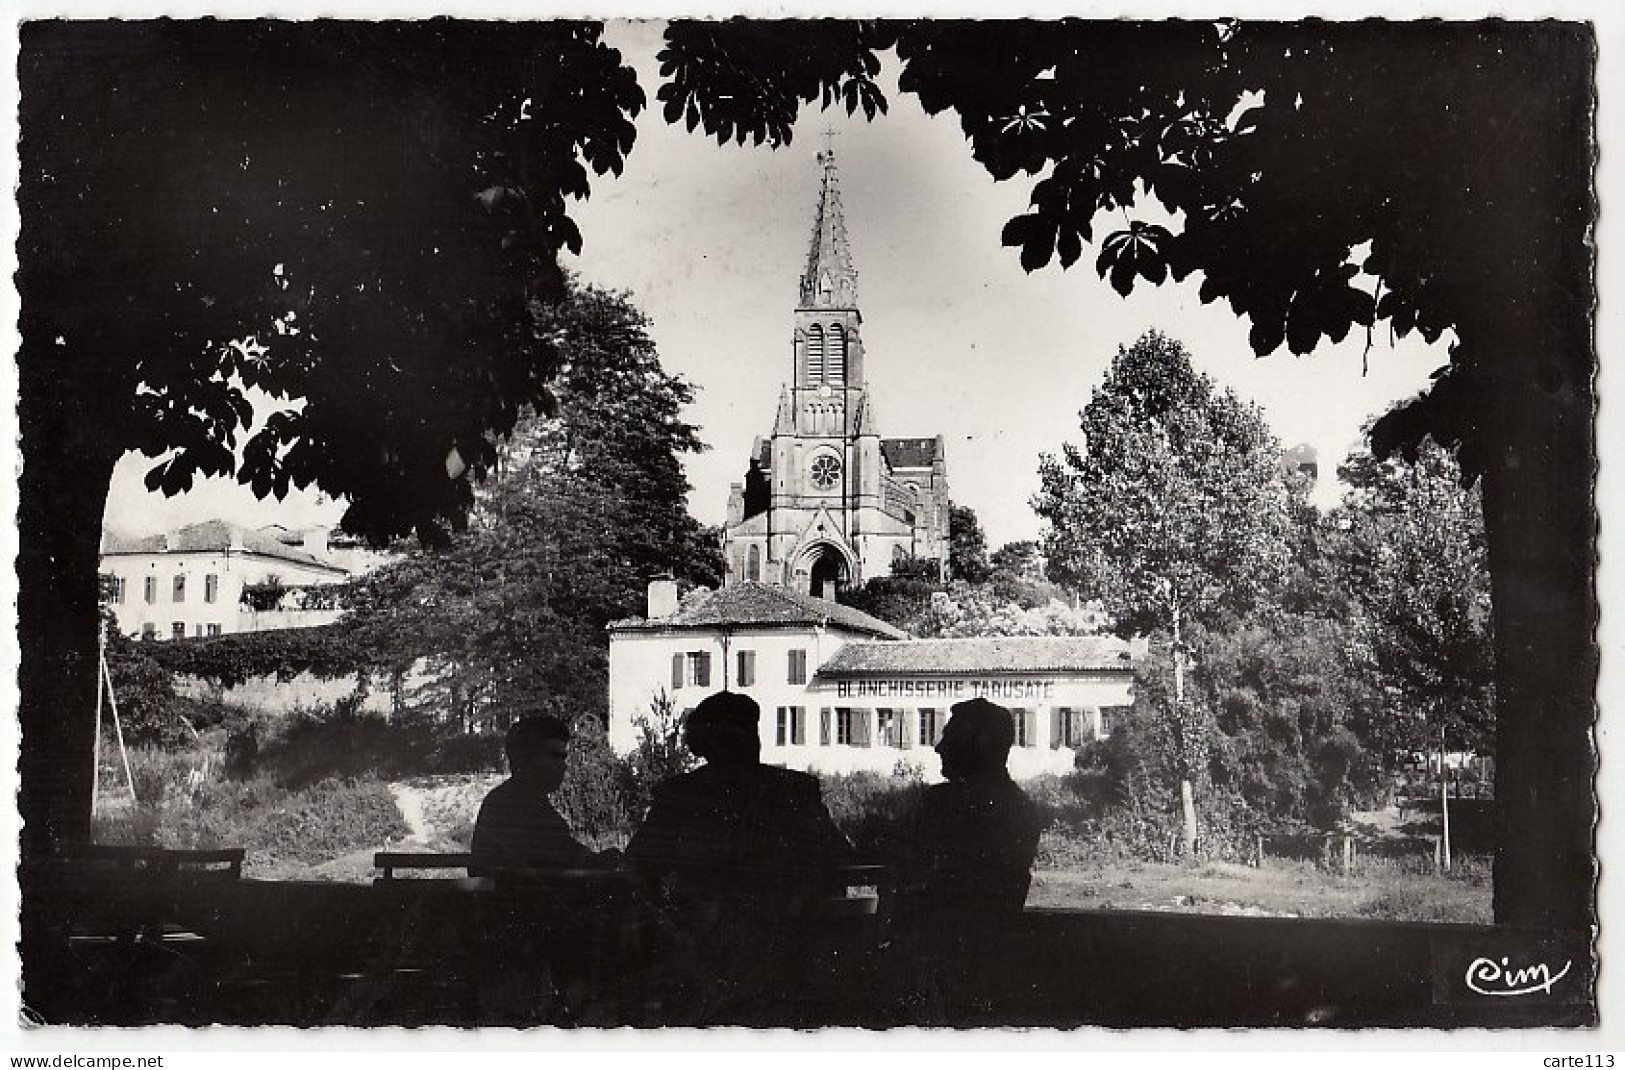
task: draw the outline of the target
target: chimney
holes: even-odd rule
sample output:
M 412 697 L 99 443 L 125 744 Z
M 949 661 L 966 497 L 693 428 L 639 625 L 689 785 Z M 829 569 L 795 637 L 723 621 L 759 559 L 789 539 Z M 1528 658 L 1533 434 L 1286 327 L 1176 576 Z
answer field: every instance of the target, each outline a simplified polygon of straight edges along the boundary
M 329 529 L 324 526 L 318 526 L 310 529 L 304 533 L 302 541 L 303 550 L 319 558 L 327 558 L 330 550 L 329 535 Z
M 668 576 L 660 576 L 651 581 L 648 588 L 647 609 L 647 617 L 652 620 L 669 617 L 675 614 L 679 607 L 677 584 L 675 580 Z

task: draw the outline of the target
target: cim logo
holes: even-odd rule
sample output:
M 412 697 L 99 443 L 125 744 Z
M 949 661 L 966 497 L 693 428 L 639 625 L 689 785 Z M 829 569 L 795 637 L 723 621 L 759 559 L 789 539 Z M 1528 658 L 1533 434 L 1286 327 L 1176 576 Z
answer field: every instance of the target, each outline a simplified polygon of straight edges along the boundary
M 1544 962 L 1512 969 L 1509 957 L 1503 956 L 1498 961 L 1485 957 L 1476 958 L 1468 966 L 1465 977 L 1466 986 L 1476 994 L 1499 997 L 1528 995 L 1537 992 L 1551 993 L 1553 987 L 1568 974 L 1572 966 L 1572 960 L 1565 961 L 1562 967 L 1554 974 L 1549 966 Z

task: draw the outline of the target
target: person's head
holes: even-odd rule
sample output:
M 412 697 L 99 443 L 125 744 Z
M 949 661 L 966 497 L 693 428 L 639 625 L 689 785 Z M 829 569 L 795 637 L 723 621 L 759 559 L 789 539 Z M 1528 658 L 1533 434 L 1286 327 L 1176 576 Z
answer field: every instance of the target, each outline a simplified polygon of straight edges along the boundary
M 702 700 L 688 716 L 685 733 L 689 749 L 710 763 L 729 764 L 753 764 L 759 761 L 760 741 L 758 730 L 760 711 L 758 704 L 747 695 L 722 690 Z
M 940 758 L 944 777 L 949 780 L 975 779 L 1004 772 L 1009 751 L 1014 742 L 1014 722 L 1008 709 L 981 698 L 975 698 L 951 706 L 951 715 L 935 748 Z
M 504 740 L 511 776 L 535 782 L 543 792 L 551 793 L 561 784 L 565 774 L 570 736 L 569 726 L 559 718 L 552 716 L 529 716 L 516 721 L 509 729 Z

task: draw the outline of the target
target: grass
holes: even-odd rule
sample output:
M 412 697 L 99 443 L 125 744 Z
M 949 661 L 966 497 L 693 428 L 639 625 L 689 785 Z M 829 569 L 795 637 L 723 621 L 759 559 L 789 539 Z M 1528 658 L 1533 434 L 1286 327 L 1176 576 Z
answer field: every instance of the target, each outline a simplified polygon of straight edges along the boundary
M 1173 910 L 1194 913 L 1317 918 L 1358 918 L 1486 924 L 1491 922 L 1491 894 L 1483 860 L 1467 859 L 1449 875 L 1436 875 L 1428 867 L 1377 860 L 1358 866 L 1351 876 L 1326 871 L 1306 862 L 1267 860 L 1260 868 L 1216 861 L 1192 866 L 1165 863 L 1119 862 L 1036 871 L 1027 906 L 1071 909 Z
M 181 848 L 245 848 L 245 874 L 252 876 L 294 875 L 351 852 L 380 848 L 389 840 L 405 836 L 407 829 L 386 783 L 375 776 L 327 777 L 290 786 L 267 772 L 240 779 L 227 779 L 221 771 L 224 741 L 213 732 L 184 752 L 137 748 L 130 753 L 136 800 L 108 807 L 94 820 L 93 839 L 102 843 Z
M 374 719 L 306 715 L 260 721 L 260 747 L 251 772 L 231 779 L 224 770 L 228 725 L 210 730 L 184 749 L 137 748 L 131 755 L 138 803 L 105 807 L 95 826 L 98 841 L 173 847 L 243 847 L 248 877 L 364 881 L 372 879 L 371 854 L 409 835 L 396 794 L 422 824 L 410 850 L 465 851 L 479 804 L 496 782 L 489 739 L 445 740 L 418 726 L 390 725 Z M 1075 791 L 1060 777 L 1025 785 L 1056 822 L 1042 839 L 1028 904 L 1039 907 L 1489 923 L 1491 894 L 1489 863 L 1483 856 L 1460 856 L 1447 876 L 1434 873 L 1432 856 L 1361 854 L 1349 876 L 1307 861 L 1270 858 L 1259 868 L 1211 858 L 1192 865 L 1147 861 L 1131 841 L 1098 824 L 1074 821 Z M 823 797 L 837 823 L 866 854 L 883 860 L 901 857 L 923 782 L 902 769 L 892 776 L 864 773 L 823 777 Z M 575 773 L 596 791 L 603 783 L 602 763 L 587 762 Z M 103 783 L 122 783 L 121 773 L 107 768 Z M 577 831 L 584 844 L 595 841 L 584 824 Z

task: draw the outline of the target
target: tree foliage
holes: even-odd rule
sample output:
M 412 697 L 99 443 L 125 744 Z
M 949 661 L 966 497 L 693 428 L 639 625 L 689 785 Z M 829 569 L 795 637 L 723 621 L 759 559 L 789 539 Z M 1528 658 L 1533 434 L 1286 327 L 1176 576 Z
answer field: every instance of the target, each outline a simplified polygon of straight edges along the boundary
M 1329 520 L 1341 536 L 1336 545 L 1337 564 L 1350 597 L 1359 610 L 1360 650 L 1368 669 L 1389 698 L 1387 745 L 1395 751 L 1420 749 L 1435 741 L 1442 727 L 1455 748 L 1486 750 L 1493 738 L 1494 661 L 1490 586 L 1480 492 L 1463 487 L 1459 468 L 1447 450 L 1428 441 L 1419 449 L 1414 464 L 1379 460 L 1365 452 L 1352 453 L 1338 473 L 1349 489 Z
M 952 577 L 971 583 L 980 583 L 986 580 L 991 572 L 985 536 L 974 509 L 950 502 L 949 511 L 949 572 Z
M 686 582 L 715 582 L 721 571 L 719 547 L 688 514 L 681 456 L 703 449 L 695 429 L 679 418 L 693 388 L 662 370 L 644 318 L 625 297 L 588 287 L 575 290 L 567 301 L 537 314 L 563 353 L 553 416 L 534 414 L 523 421 L 501 450 L 501 469 L 481 496 L 469 528 L 443 552 L 421 547 L 359 582 L 345 626 L 372 658 L 403 666 L 427 658 L 434 671 L 430 693 L 418 697 L 471 726 L 493 720 L 502 725 L 516 710 L 549 707 L 603 717 L 608 623 L 637 612 L 649 579 L 674 567 Z
M 1040 461 L 1041 488 L 1032 505 L 1047 525 L 1043 541 L 1050 576 L 1102 602 L 1121 634 L 1143 633 L 1170 627 L 1176 612 L 1193 621 L 1221 609 L 1242 612 L 1285 572 L 1289 547 L 1291 492 L 1281 468 L 1279 447 L 1258 412 L 1195 371 L 1179 343 L 1152 332 L 1117 353 L 1105 380 L 1079 415 L 1083 444 L 1064 444 L 1061 458 L 1046 454 Z
M 591 23 L 162 22 L 29 22 L 20 32 L 18 413 L 24 464 L 19 489 L 23 813 L 29 850 L 87 835 L 89 723 L 59 711 L 91 707 L 99 527 L 113 466 L 129 450 L 154 458 L 147 485 L 174 494 L 202 475 L 234 475 L 263 497 L 313 485 L 350 501 L 345 528 L 377 540 L 412 529 L 427 543 L 460 525 L 471 499 L 467 480 L 495 460 L 494 436 L 510 429 L 526 405 L 546 408 L 559 354 L 529 313 L 563 292 L 557 252 L 581 246 L 567 203 L 588 193 L 590 176 L 620 171 L 644 98 L 634 75 Z M 271 396 L 270 413 L 251 412 L 250 387 Z

